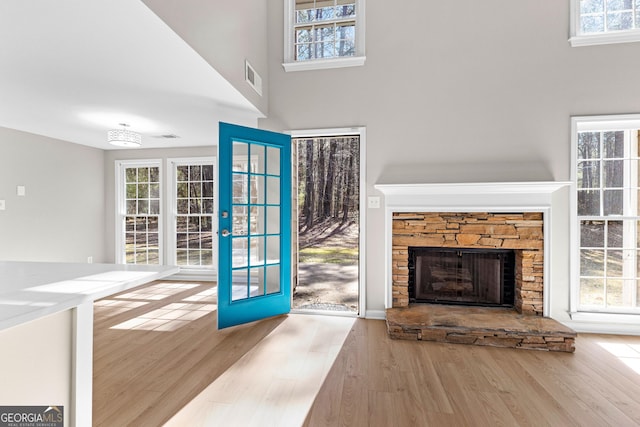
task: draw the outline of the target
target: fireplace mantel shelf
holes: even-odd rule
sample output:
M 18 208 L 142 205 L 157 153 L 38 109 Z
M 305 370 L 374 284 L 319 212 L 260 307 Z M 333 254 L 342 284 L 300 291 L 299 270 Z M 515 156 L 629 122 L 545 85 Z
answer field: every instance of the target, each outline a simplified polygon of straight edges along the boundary
M 473 183 L 433 183 L 389 184 L 377 184 L 373 187 L 387 196 L 407 195 L 458 194 L 525 194 L 537 193 L 540 194 L 550 194 L 564 187 L 571 185 L 571 182 L 565 181 L 532 181 L 528 182 L 495 182 Z

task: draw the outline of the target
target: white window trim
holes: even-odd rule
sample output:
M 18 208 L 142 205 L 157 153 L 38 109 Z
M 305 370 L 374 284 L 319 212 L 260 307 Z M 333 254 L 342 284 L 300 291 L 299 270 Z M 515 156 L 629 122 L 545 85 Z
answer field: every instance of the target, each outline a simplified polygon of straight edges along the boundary
M 162 199 L 163 189 L 163 179 L 164 173 L 161 159 L 145 159 L 141 160 L 115 160 L 115 195 L 116 199 L 115 208 L 115 262 L 118 264 L 125 264 L 125 251 L 122 250 L 125 243 L 125 233 L 123 217 L 126 215 L 125 192 L 125 181 L 124 170 L 128 167 L 159 167 L 159 181 L 160 189 L 159 193 Z M 164 218 L 163 200 L 161 199 L 160 203 L 160 211 L 158 221 L 159 237 L 158 235 L 159 257 L 159 265 L 164 265 Z
M 303 130 L 292 130 L 284 133 L 290 134 L 292 138 L 333 136 L 352 135 L 359 135 L 360 163 L 360 184 L 359 189 L 360 195 L 359 214 L 359 281 L 358 288 L 359 292 L 358 311 L 358 317 L 365 318 L 384 319 L 384 311 L 380 310 L 368 311 L 366 305 L 366 237 L 366 193 L 367 189 L 366 168 L 366 127 L 352 127 L 350 128 L 335 128 Z
M 366 62 L 365 49 L 365 0 L 356 0 L 356 55 L 349 57 L 344 57 L 324 59 L 319 59 L 303 61 L 295 61 L 293 53 L 294 39 L 294 22 L 295 0 L 284 0 L 284 63 L 282 64 L 286 72 L 315 70 L 362 66 Z
M 180 273 L 172 277 L 181 280 L 187 279 L 212 281 L 217 273 L 218 247 L 218 217 L 217 213 L 218 199 L 218 184 L 217 161 L 215 156 L 208 157 L 167 158 L 167 184 L 166 188 L 167 212 L 167 242 L 165 254 L 167 262 L 174 264 L 176 257 L 176 236 L 175 217 L 177 213 L 176 199 L 175 195 L 177 191 L 175 168 L 179 165 L 194 165 L 213 164 L 214 190 L 214 206 L 212 226 L 212 230 L 214 230 L 212 244 L 215 257 L 212 268 L 180 267 Z
M 634 330 L 637 335 L 637 329 L 640 324 L 640 315 L 627 312 L 623 313 L 578 311 L 579 291 L 580 255 L 579 251 L 580 243 L 580 231 L 577 210 L 577 132 L 588 131 L 625 130 L 635 130 L 640 129 L 640 114 L 623 115 L 585 116 L 571 117 L 571 174 L 570 225 L 570 314 L 572 321 L 566 324 L 579 331 L 610 333 L 629 333 Z
M 625 30 L 619 31 L 614 31 L 597 34 L 580 35 L 578 30 L 580 27 L 579 0 L 570 0 L 570 20 L 571 36 L 569 40 L 572 47 L 577 47 L 610 44 L 636 42 L 640 42 L 640 29 Z

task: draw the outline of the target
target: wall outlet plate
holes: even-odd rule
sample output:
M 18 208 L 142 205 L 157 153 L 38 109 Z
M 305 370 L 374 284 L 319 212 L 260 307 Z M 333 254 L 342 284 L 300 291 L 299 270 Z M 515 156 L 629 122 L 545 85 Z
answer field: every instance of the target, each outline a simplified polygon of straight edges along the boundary
M 5 200 L 0 200 L 0 210 L 4 210 L 6 209 Z
M 368 199 L 368 208 L 370 208 L 375 209 L 380 208 L 380 197 L 378 196 L 369 196 Z

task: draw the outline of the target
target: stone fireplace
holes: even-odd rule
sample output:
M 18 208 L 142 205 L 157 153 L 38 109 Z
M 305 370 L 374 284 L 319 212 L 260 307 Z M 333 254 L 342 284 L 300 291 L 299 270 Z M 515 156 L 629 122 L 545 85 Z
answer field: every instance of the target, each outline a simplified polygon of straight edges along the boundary
M 389 333 L 392 338 L 424 340 L 554 351 L 574 352 L 575 332 L 550 318 L 551 252 L 553 235 L 552 220 L 553 193 L 567 184 L 552 182 L 529 182 L 523 183 L 421 184 L 375 185 L 385 196 L 385 214 L 387 285 L 386 314 Z M 421 275 L 420 283 L 412 284 L 422 289 L 409 288 L 417 273 Z M 511 258 L 511 267 L 504 267 L 499 257 Z M 416 250 L 424 257 L 416 261 Z
M 489 254 L 496 250 L 512 250 L 515 256 L 514 293 L 513 307 L 520 313 L 542 316 L 544 303 L 543 292 L 544 275 L 543 234 L 543 214 L 539 212 L 501 213 L 471 212 L 394 212 L 392 230 L 392 307 L 405 307 L 409 306 L 410 248 L 469 249 L 473 250 L 486 249 L 484 253 Z M 458 293 L 454 288 L 450 293 L 449 304 L 465 304 L 479 293 L 469 277 L 467 280 L 457 280 Z

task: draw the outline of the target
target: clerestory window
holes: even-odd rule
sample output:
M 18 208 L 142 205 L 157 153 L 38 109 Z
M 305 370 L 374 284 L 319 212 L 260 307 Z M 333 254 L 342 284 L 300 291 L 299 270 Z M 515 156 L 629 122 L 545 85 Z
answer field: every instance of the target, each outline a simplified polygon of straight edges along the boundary
M 640 0 L 571 0 L 572 29 L 570 43 L 574 46 L 579 46 L 640 41 Z
M 285 0 L 285 61 L 284 66 L 287 71 L 305 70 L 323 68 L 332 68 L 362 65 L 365 59 L 364 54 L 364 0 Z

